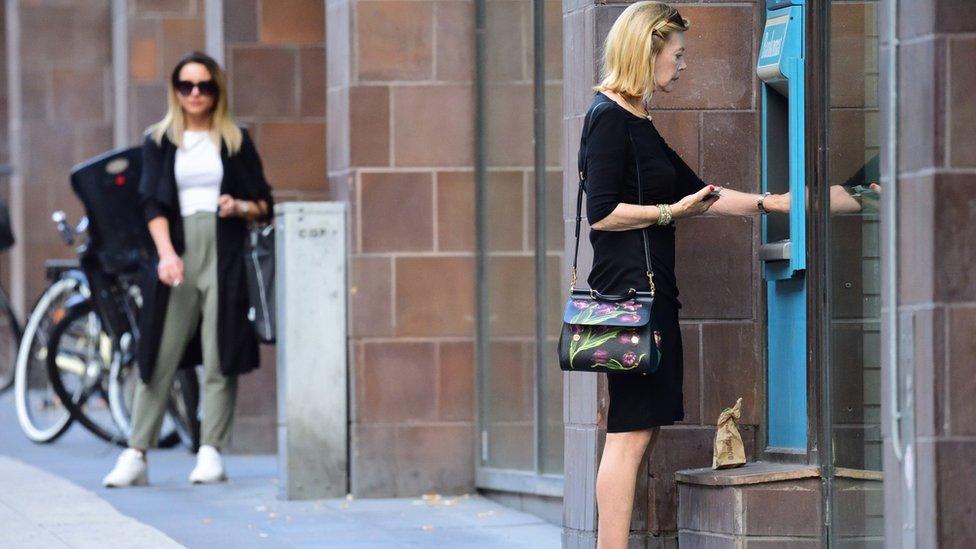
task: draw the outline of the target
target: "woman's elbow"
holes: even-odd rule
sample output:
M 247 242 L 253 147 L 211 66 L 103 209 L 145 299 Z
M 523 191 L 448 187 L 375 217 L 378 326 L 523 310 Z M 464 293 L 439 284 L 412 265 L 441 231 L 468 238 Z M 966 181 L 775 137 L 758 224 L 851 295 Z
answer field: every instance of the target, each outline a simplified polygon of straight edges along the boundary
M 612 230 L 612 223 L 610 220 L 611 215 L 608 214 L 601 217 L 596 221 L 590 223 L 590 227 L 592 230 L 603 231 Z
M 619 204 L 614 203 L 612 207 L 608 208 L 607 207 L 587 208 L 587 217 L 591 229 L 604 231 L 608 230 L 612 230 L 614 224 L 613 222 L 614 212 Z

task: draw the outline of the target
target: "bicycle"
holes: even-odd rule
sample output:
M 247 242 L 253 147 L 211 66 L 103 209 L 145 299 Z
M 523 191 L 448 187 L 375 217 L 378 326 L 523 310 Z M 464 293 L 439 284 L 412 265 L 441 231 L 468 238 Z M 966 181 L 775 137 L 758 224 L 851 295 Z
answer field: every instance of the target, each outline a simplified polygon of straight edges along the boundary
M 139 171 L 139 148 L 108 152 L 73 168 L 71 176 L 72 188 L 83 203 L 88 214 L 75 229 L 70 227 L 63 212 L 56 212 L 53 218 L 65 243 L 74 246 L 79 258 L 74 267 L 64 272 L 45 295 L 67 292 L 69 287 L 78 291 L 60 301 L 41 299 L 31 319 L 53 318 L 41 335 L 35 328 L 32 338 L 43 341 L 36 351 L 22 349 L 24 370 L 43 368 L 51 390 L 70 417 L 58 433 L 53 427 L 43 432 L 52 441 L 76 419 L 98 438 L 125 446 L 130 431 L 131 395 L 139 372 L 134 360 L 138 336 L 137 317 L 141 300 L 136 282 L 148 266 L 148 235 L 132 182 L 137 180 Z M 184 372 L 171 399 L 159 446 L 172 446 L 182 441 L 194 449 L 197 444 L 198 423 L 195 407 L 190 415 L 182 403 L 188 400 L 182 392 L 192 393 L 200 391 L 195 372 Z M 25 429 L 32 440 L 41 441 Z
M 131 430 L 132 401 L 139 373 L 135 363 L 136 321 L 139 305 L 138 288 L 131 277 L 119 277 L 107 292 L 101 294 L 103 308 L 120 314 L 122 324 L 113 326 L 113 322 L 102 322 L 106 315 L 97 311 L 99 298 L 98 291 L 89 298 L 71 300 L 65 308 L 64 314 L 50 332 L 46 365 L 52 388 L 75 418 L 91 432 L 101 439 L 125 446 Z M 174 383 L 160 445 L 166 447 L 182 442 L 194 449 L 196 445 L 196 419 L 184 419 L 191 416 L 184 402 L 183 391 L 192 394 L 199 392 L 195 372 L 182 371 Z

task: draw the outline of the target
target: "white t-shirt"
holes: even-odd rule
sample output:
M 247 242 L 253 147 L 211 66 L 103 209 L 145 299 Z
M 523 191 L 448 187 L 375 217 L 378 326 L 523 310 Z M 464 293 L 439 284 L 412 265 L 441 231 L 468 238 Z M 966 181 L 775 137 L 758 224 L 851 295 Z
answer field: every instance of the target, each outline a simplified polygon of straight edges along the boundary
M 209 131 L 183 131 L 183 145 L 176 150 L 174 171 L 179 195 L 181 215 L 185 217 L 198 212 L 216 212 L 223 174 L 223 167 L 218 146 L 211 140 Z

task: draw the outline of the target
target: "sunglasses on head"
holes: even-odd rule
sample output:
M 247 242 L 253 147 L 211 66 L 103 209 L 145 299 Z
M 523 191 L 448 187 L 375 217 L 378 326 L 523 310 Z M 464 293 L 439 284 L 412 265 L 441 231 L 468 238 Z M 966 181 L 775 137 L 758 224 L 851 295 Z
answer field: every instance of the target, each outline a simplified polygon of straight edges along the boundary
M 187 96 L 191 95 L 194 88 L 198 88 L 200 95 L 211 96 L 215 96 L 218 91 L 217 85 L 211 80 L 206 80 L 198 82 L 194 82 L 183 80 L 179 80 L 174 85 L 175 89 L 180 95 Z

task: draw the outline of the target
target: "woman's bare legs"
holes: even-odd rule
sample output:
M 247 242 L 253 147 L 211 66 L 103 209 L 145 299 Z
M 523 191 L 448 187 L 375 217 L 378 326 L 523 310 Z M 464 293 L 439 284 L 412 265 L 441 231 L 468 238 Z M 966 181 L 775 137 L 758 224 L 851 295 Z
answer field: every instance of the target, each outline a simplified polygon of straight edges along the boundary
M 606 441 L 597 476 L 596 489 L 598 512 L 598 549 L 625 549 L 628 544 L 637 473 L 646 450 L 652 451 L 659 432 L 659 427 L 637 431 L 606 434 Z

